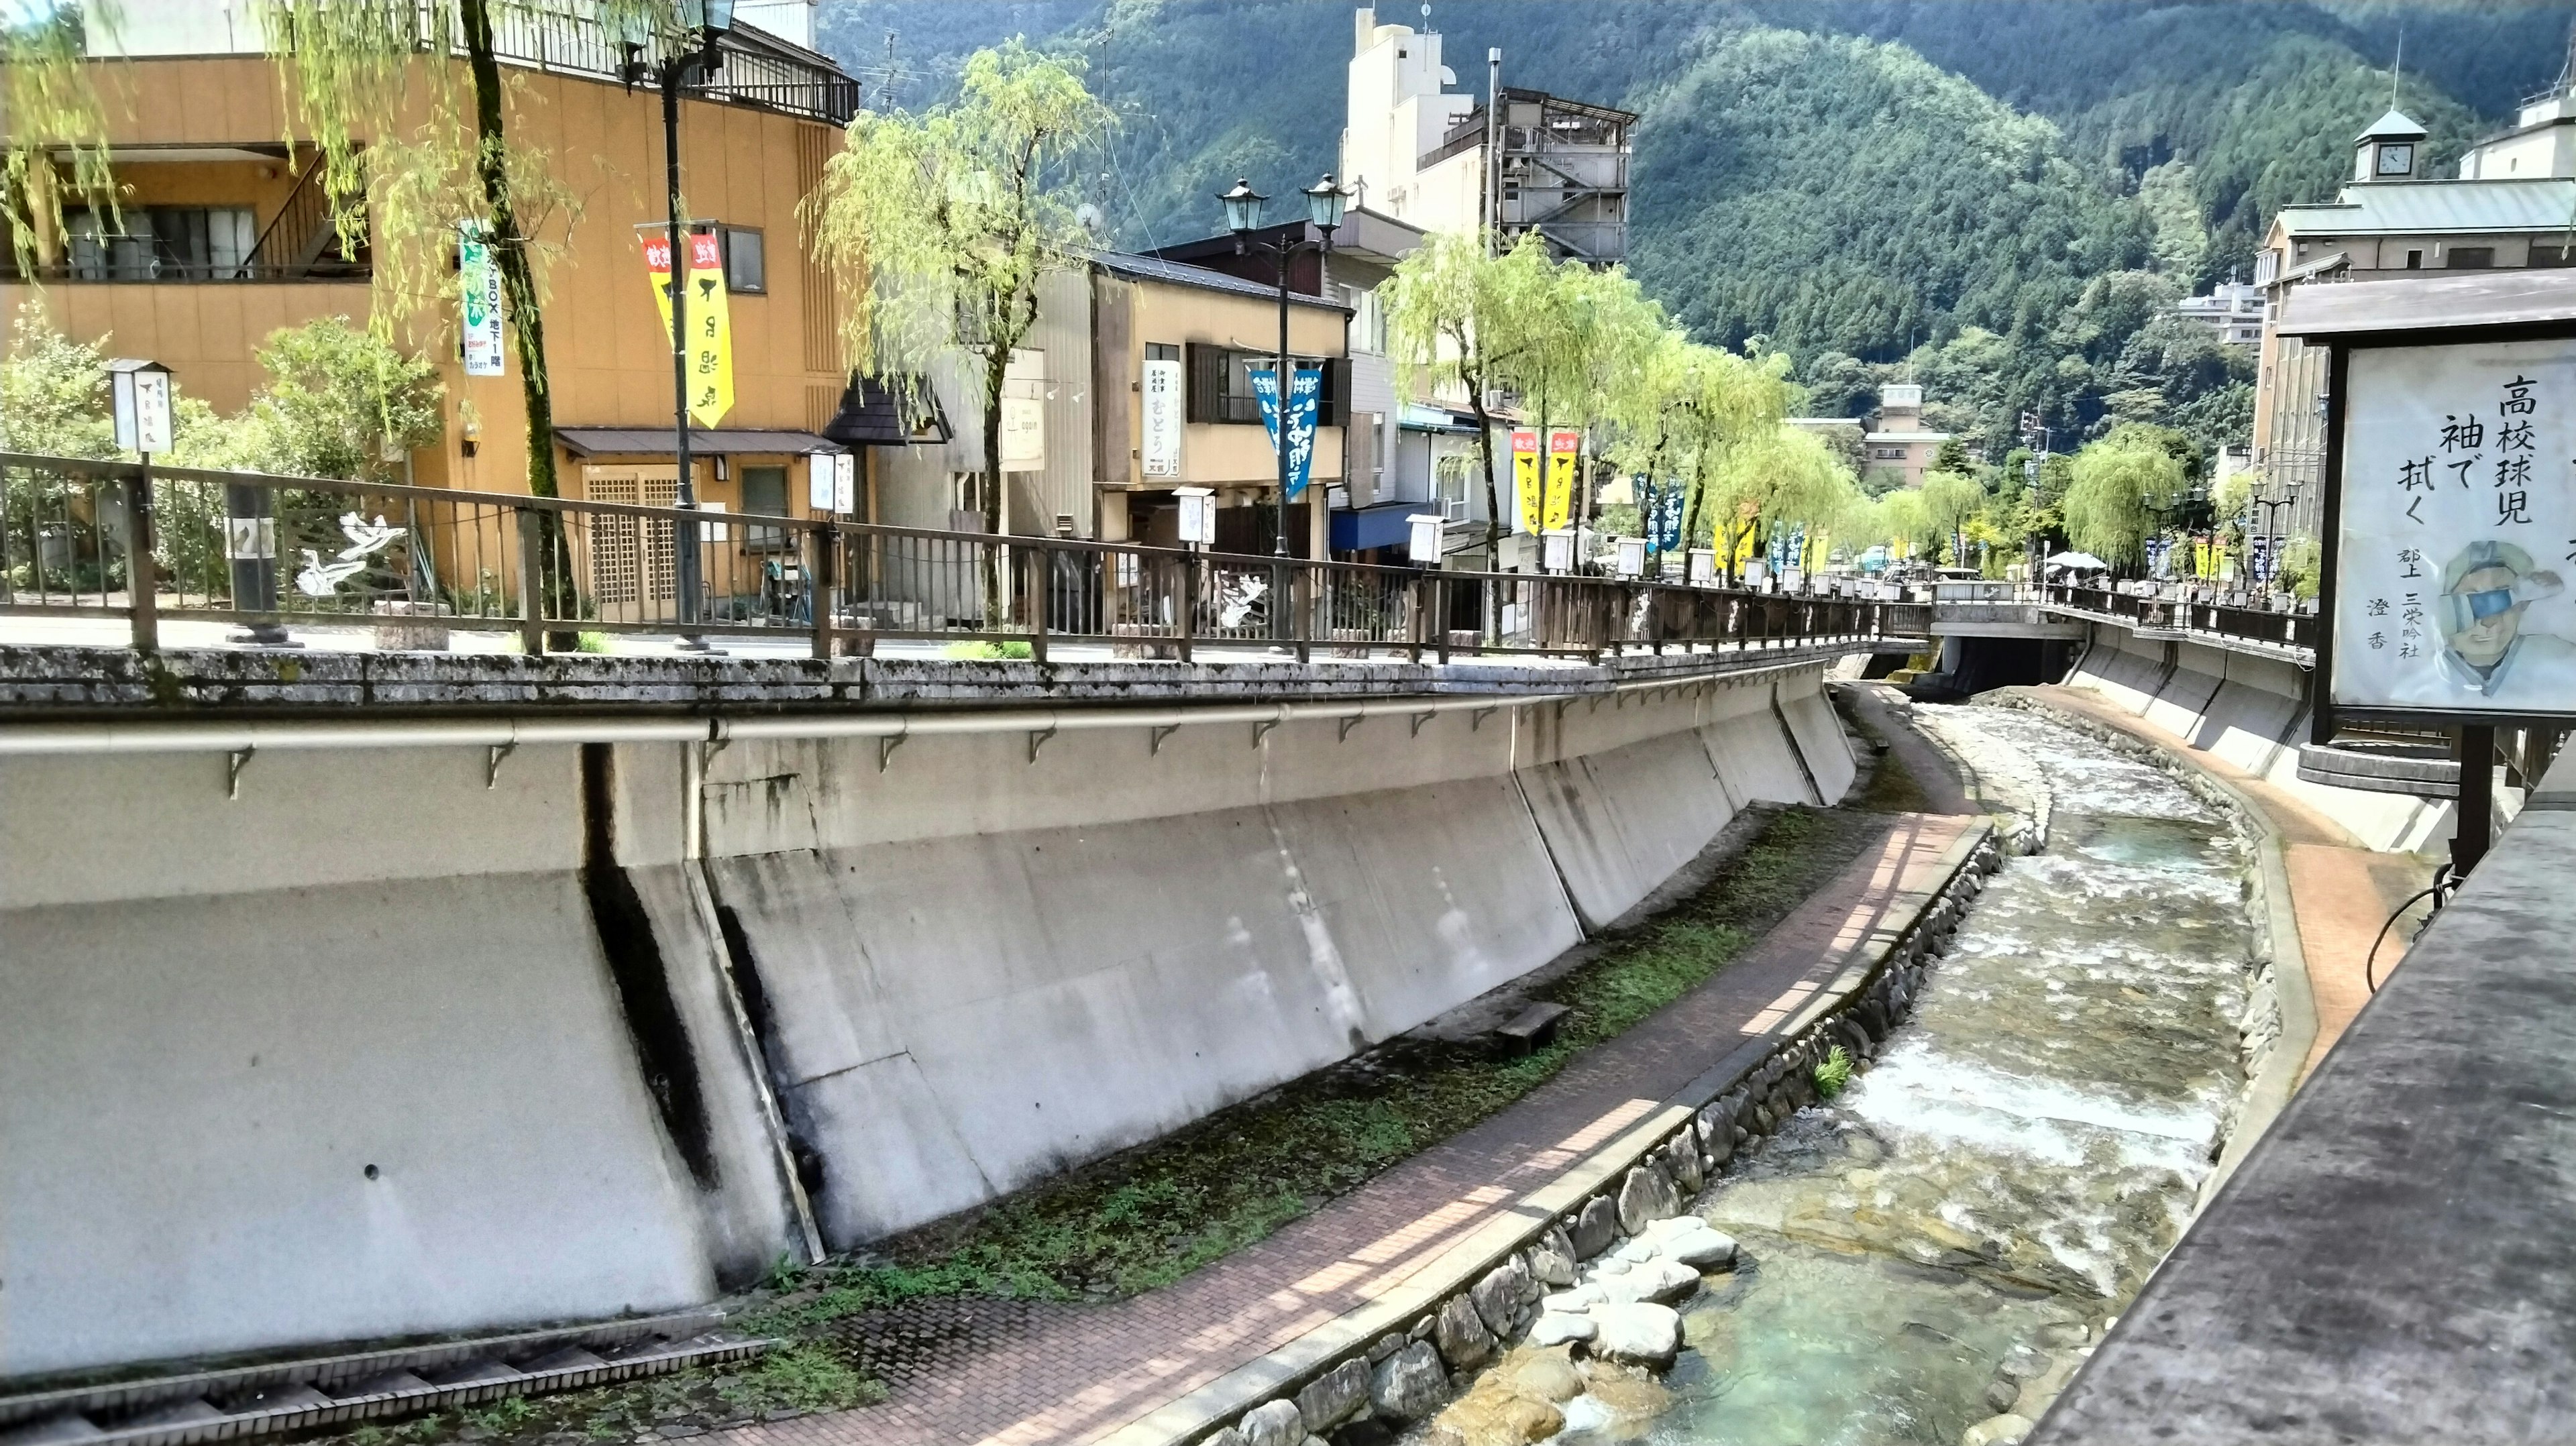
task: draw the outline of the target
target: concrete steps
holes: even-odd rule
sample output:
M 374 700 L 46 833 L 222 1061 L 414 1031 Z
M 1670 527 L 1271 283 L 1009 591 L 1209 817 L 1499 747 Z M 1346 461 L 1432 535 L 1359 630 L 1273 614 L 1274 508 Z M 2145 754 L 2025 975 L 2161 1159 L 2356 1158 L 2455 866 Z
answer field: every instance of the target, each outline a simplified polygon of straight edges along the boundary
M 0 1396 L 0 1446 L 175 1446 L 290 1433 L 597 1385 L 753 1357 L 774 1343 L 724 1329 L 722 1312 L 700 1312 Z

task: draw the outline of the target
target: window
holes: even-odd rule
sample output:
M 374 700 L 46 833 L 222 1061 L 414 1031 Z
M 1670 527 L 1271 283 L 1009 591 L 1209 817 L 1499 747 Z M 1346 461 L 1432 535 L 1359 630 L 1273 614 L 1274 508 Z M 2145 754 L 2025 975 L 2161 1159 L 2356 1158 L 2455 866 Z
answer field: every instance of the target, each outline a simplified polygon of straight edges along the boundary
M 2455 247 L 2449 250 L 2448 266 L 2453 269 L 2483 269 L 2492 268 L 2494 264 L 2494 250 L 2493 246 L 2479 247 Z
M 2422 250 L 2409 250 L 2406 254 L 2405 269 L 2412 270 L 2421 269 L 2422 265 L 2423 254 Z
M 1185 417 L 1188 422 L 1262 425 L 1260 402 L 1250 383 L 1250 372 L 1270 370 L 1277 362 L 1274 354 L 1195 342 L 1187 344 L 1187 388 Z M 1348 358 L 1291 357 L 1292 367 L 1322 367 L 1323 374 L 1317 421 L 1318 427 L 1342 425 L 1342 410 L 1350 388 Z
M 741 512 L 769 516 L 788 516 L 787 469 L 783 466 L 750 466 L 741 468 Z M 782 551 L 789 547 L 789 533 L 781 528 L 752 526 L 745 529 L 744 550 L 750 552 Z
M 174 207 L 126 207 L 115 217 L 83 208 L 66 212 L 70 273 L 74 279 L 96 281 L 240 279 L 258 238 L 251 208 Z M 121 220 L 122 230 L 110 230 Z
M 765 293 L 765 241 L 762 231 L 747 228 L 727 227 L 721 230 L 727 291 L 737 293 Z
M 1905 449 L 1901 447 L 1879 447 L 1872 450 L 1873 458 L 1877 460 L 1893 460 L 1900 461 L 1904 460 L 1907 454 Z
M 2535 244 L 2530 247 L 2528 264 L 2533 267 L 2565 267 L 2576 264 L 2576 245 L 2558 246 Z

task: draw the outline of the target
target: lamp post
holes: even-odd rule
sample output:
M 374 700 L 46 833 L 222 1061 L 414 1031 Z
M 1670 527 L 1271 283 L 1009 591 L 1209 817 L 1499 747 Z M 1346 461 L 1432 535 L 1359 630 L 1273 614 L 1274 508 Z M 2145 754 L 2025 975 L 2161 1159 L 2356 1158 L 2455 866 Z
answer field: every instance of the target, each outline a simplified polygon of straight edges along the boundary
M 2248 513 L 2257 508 L 2264 510 L 2263 536 L 2265 543 L 2264 554 L 2269 567 L 2270 576 L 2278 575 L 2280 563 L 2274 527 L 2275 521 L 2280 512 L 2294 507 L 2297 500 L 2298 484 L 2294 482 L 2288 485 L 2286 495 L 2278 499 L 2251 498 L 2248 502 Z M 2270 577 L 2251 579 L 2268 585 Z M 2248 562 L 2248 574 L 2254 572 L 2250 555 Z M 2249 555 L 2252 550 L 2249 536 Z
M 1277 266 L 1279 338 L 1277 363 L 1278 469 L 1279 486 L 1274 527 L 1274 557 L 1286 558 L 1285 519 L 1290 477 L 1289 439 L 1290 405 L 1293 377 L 1289 337 L 1291 261 L 1307 251 L 1327 255 L 1344 214 L 1347 196 L 1328 172 L 1317 184 L 1302 191 L 1308 202 L 1307 222 L 1322 234 L 1314 240 L 1294 235 L 1273 243 L 1252 238 L 1266 197 L 1252 190 L 1243 178 L 1218 198 L 1224 206 L 1227 225 L 1235 236 L 1238 256 L 1257 252 L 1274 256 Z
M 625 58 L 622 73 L 628 89 L 649 75 L 659 89 L 665 138 L 666 172 L 666 237 L 670 259 L 666 286 L 670 297 L 675 411 L 676 509 L 686 513 L 698 509 L 689 428 L 686 301 L 689 252 L 683 233 L 679 147 L 679 97 L 693 67 L 701 84 L 723 64 L 719 38 L 731 29 L 736 0 L 676 0 L 680 24 L 668 55 L 646 59 L 647 36 L 631 33 L 621 40 Z M 675 561 L 682 648 L 692 651 L 710 651 L 708 644 L 691 629 L 698 621 L 701 585 L 698 523 L 684 516 L 675 527 Z

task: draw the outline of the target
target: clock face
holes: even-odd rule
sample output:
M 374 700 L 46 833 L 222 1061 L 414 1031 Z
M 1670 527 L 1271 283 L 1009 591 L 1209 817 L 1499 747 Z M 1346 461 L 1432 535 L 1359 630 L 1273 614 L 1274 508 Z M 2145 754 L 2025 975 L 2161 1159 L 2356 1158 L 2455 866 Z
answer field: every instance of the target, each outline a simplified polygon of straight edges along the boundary
M 2377 172 L 2382 175 L 2404 175 L 2411 171 L 2412 146 L 2404 144 L 2387 144 L 2381 146 L 2378 151 Z

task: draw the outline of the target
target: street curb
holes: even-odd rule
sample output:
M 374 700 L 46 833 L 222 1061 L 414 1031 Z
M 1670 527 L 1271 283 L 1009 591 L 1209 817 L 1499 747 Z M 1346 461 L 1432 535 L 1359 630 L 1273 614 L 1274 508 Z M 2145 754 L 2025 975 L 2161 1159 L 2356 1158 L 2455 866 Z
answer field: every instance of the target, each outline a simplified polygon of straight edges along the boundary
M 1406 1335 L 1448 1301 L 1573 1219 L 1596 1194 L 1616 1194 L 1622 1177 L 1691 1141 L 1694 1151 L 1712 1148 L 1699 1131 L 1719 1127 L 1760 1134 L 1748 1123 L 1799 1080 L 1795 1068 L 1860 1035 L 1876 1041 L 1911 1004 L 1925 961 L 1945 944 L 1966 905 L 2001 862 L 2000 832 L 1991 818 L 1977 818 L 1943 852 L 1934 887 L 1918 891 L 1848 952 L 1845 968 L 1772 1036 L 1739 1045 L 1640 1120 L 1464 1238 L 1383 1298 L 1350 1311 L 1097 1439 L 1104 1446 L 1179 1446 L 1203 1441 L 1265 1403 L 1286 1398 L 1352 1359 L 1365 1361 L 1372 1345 L 1388 1334 Z M 1702 1113 L 1728 1098 L 1737 1104 L 1711 1119 Z M 1848 1017 L 1875 1008 L 1876 1028 Z M 1308 1434 L 1320 1435 L 1339 1422 L 1313 1422 Z M 1727 1155 L 1747 1141 L 1729 1139 Z

